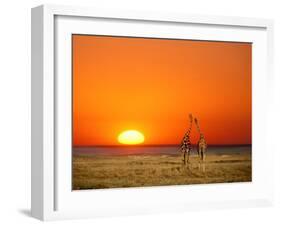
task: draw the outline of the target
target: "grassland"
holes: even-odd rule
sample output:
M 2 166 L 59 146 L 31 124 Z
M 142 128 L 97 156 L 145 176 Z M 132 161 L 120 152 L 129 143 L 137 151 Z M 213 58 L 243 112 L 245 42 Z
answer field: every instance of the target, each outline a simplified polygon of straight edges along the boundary
M 242 182 L 251 181 L 251 155 L 249 154 L 233 154 L 229 155 L 209 154 L 204 164 L 199 165 L 197 156 L 191 156 L 188 166 L 183 165 L 181 156 L 171 155 L 129 155 L 117 156 L 83 155 L 73 155 L 73 190 L 86 189 L 117 188 L 126 187 L 156 186 L 165 185 L 178 185 L 210 183 L 237 182 Z

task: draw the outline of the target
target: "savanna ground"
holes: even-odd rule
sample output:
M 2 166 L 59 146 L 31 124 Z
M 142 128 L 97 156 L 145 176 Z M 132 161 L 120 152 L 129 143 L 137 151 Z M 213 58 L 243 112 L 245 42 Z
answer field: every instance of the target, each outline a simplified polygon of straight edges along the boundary
M 212 154 L 208 154 L 204 164 L 199 165 L 198 161 L 198 157 L 194 155 L 190 157 L 190 163 L 186 167 L 182 162 L 182 156 L 178 155 L 133 155 L 113 156 L 91 155 L 73 155 L 73 190 L 86 189 L 115 188 L 128 187 L 154 186 L 167 185 L 175 185 L 198 184 L 232 182 L 244 182 L 251 181 L 252 177 L 251 156 L 250 152 L 244 154 L 232 154 L 228 155 Z

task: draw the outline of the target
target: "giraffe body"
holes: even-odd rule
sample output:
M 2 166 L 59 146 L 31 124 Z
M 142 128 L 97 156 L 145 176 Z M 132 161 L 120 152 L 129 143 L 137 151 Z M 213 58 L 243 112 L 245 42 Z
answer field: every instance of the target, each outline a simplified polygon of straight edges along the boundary
M 197 144 L 197 150 L 199 158 L 203 163 L 205 160 L 206 152 L 207 148 L 207 144 L 205 139 L 204 136 L 200 136 L 200 138 Z
M 190 153 L 192 149 L 190 139 L 190 131 L 191 133 L 193 119 L 191 114 L 189 115 L 190 121 L 189 128 L 187 132 L 185 134 L 182 140 L 181 145 L 181 151 L 183 154 L 183 160 L 184 164 L 186 164 L 190 161 L 189 160 Z
M 195 123 L 198 131 L 200 135 L 200 136 L 199 140 L 197 144 L 197 150 L 199 158 L 200 161 L 203 162 L 205 161 L 207 147 L 207 143 L 203 134 L 200 129 L 198 120 L 195 117 Z

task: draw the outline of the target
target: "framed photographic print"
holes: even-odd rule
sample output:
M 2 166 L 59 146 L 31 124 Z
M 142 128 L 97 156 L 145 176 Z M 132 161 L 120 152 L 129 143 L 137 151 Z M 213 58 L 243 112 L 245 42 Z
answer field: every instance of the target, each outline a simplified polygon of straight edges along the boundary
M 156 14 L 152 12 L 127 12 L 109 11 L 72 7 L 45 5 L 32 9 L 32 216 L 43 220 L 135 214 L 215 208 L 268 205 L 272 203 L 272 179 L 269 175 L 272 170 L 272 151 L 266 139 L 266 121 L 272 81 L 272 21 L 263 19 L 169 14 Z

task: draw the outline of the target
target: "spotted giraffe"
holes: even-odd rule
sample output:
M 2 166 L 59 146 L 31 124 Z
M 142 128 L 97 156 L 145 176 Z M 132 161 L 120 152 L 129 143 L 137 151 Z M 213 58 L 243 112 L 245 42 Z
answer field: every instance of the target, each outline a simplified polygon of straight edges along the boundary
M 189 128 L 185 134 L 182 140 L 181 145 L 181 151 L 183 154 L 183 160 L 184 164 L 186 164 L 190 161 L 189 160 L 190 153 L 192 149 L 190 139 L 190 131 L 191 133 L 193 119 L 192 114 L 189 114 Z
M 197 150 L 200 161 L 203 162 L 205 161 L 207 146 L 207 144 L 204 136 L 200 129 L 198 120 L 197 119 L 196 117 L 194 120 L 198 131 L 200 135 L 199 142 L 198 140 L 197 146 Z

